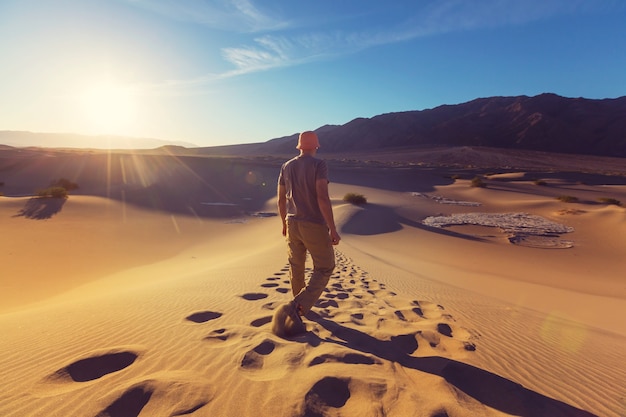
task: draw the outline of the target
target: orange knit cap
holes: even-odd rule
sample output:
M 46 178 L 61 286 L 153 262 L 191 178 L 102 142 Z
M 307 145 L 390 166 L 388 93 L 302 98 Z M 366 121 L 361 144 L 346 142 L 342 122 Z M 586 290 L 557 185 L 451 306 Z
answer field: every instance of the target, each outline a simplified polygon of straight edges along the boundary
M 318 138 L 315 132 L 311 131 L 307 131 L 300 133 L 298 142 L 297 149 L 310 150 L 319 148 L 319 143 Z

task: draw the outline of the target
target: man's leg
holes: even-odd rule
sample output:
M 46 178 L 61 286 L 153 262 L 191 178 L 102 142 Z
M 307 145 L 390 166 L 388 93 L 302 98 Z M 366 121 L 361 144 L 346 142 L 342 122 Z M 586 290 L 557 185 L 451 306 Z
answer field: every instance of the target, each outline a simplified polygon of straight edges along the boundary
M 307 285 L 298 294 L 295 299 L 300 306 L 302 314 L 306 314 L 313 306 L 318 299 L 325 288 L 335 267 L 335 257 L 327 226 L 306 222 L 300 222 L 300 234 L 305 247 L 306 247 L 311 255 L 313 263 L 313 272 Z
M 301 239 L 297 221 L 288 221 L 287 226 L 288 261 L 289 262 L 290 280 L 292 288 L 292 292 L 295 297 L 305 286 L 305 272 L 306 248 Z

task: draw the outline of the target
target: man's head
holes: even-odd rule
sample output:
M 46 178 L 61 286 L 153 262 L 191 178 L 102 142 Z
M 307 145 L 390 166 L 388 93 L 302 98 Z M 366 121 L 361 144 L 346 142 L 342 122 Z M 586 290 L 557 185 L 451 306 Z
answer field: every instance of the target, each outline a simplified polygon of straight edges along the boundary
M 297 147 L 296 148 L 302 151 L 311 151 L 316 150 L 320 147 L 318 138 L 315 132 L 309 131 L 304 132 L 300 133 Z

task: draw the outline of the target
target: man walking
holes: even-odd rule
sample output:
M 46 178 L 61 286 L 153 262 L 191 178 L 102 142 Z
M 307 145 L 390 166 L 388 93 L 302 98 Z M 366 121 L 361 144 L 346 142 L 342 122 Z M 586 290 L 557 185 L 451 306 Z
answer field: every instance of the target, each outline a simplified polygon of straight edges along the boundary
M 278 208 L 282 223 L 282 233 L 286 238 L 288 245 L 288 258 L 290 269 L 291 283 L 294 299 L 290 304 L 288 314 L 294 325 L 294 333 L 306 330 L 299 316 L 308 312 L 319 298 L 327 283 L 335 267 L 335 257 L 332 245 L 337 245 L 340 240 L 335 223 L 328 190 L 328 171 L 326 162 L 315 157 L 320 144 L 316 134 L 310 130 L 300 133 L 297 147 L 300 151 L 299 155 L 283 164 L 278 178 Z M 313 271 L 309 281 L 305 283 L 305 263 L 307 250 L 310 254 L 313 264 Z

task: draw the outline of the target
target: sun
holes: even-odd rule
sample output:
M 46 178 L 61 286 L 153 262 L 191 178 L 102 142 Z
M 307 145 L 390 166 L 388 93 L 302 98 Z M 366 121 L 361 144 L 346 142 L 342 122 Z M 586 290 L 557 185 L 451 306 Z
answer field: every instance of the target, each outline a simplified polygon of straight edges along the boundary
M 80 106 L 86 127 L 93 133 L 102 134 L 127 134 L 134 123 L 136 118 L 137 104 L 136 95 L 132 87 L 106 80 L 95 83 L 86 88 L 80 96 Z

